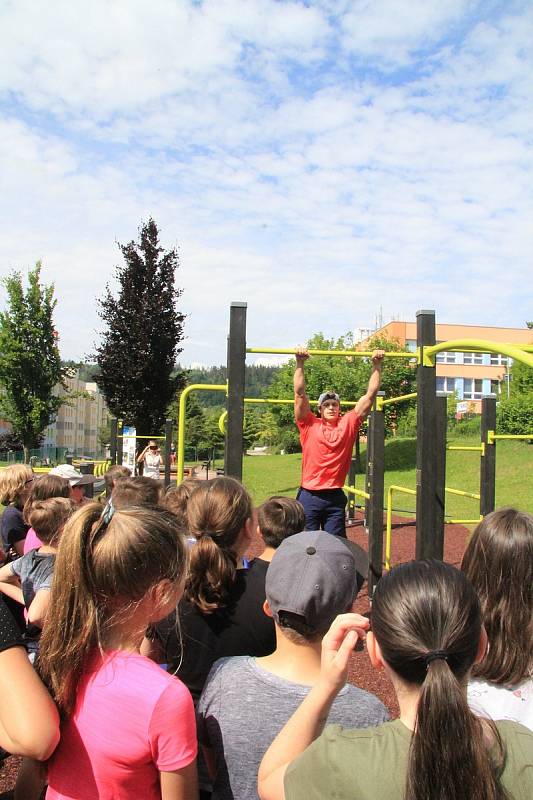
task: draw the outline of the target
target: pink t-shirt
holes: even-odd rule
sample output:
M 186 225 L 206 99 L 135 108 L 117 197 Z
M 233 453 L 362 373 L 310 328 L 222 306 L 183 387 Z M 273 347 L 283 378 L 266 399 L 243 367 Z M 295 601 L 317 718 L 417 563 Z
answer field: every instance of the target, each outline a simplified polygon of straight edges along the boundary
M 24 543 L 23 555 L 27 553 L 31 550 L 40 548 L 43 544 L 37 535 L 34 529 L 30 528 L 27 534 Z
M 171 772 L 187 766 L 197 757 L 197 742 L 194 708 L 190 693 L 180 680 L 168 674 L 152 661 L 136 653 L 115 651 L 106 655 L 103 663 L 100 659 L 80 682 L 75 713 L 62 724 L 60 744 L 49 762 L 47 800 L 141 800 L 161 800 L 159 772 Z
M 349 470 L 351 455 L 356 435 L 361 423 L 361 419 L 353 409 L 339 419 L 336 426 L 328 425 L 310 411 L 303 421 L 297 421 L 302 449 L 302 472 L 301 487 L 310 490 L 320 490 L 338 488 L 342 488 Z

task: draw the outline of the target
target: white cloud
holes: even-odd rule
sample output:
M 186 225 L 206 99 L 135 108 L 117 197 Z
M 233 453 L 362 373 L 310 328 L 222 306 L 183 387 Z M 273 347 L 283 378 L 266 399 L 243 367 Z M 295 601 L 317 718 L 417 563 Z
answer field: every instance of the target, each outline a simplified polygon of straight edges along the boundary
M 212 0 L 203 3 L 169 2 L 136 2 L 55 3 L 52 10 L 23 1 L 3 5 L 0 92 L 5 101 L 0 126 L 0 169 L 3 197 L 9 199 L 0 223 L 0 272 L 44 258 L 44 278 L 57 282 L 57 319 L 64 356 L 77 357 L 89 352 L 99 324 L 92 298 L 100 295 L 120 257 L 115 242 L 134 239 L 139 222 L 152 214 L 161 227 L 164 246 L 180 245 L 181 264 L 176 283 L 185 289 L 180 305 L 188 316 L 182 362 L 220 363 L 224 360 L 230 301 L 248 301 L 249 344 L 276 347 L 296 346 L 320 329 L 335 337 L 358 325 L 372 324 L 377 310 L 411 319 L 418 307 L 436 307 L 441 321 L 520 325 L 529 313 L 524 288 L 531 272 L 533 191 L 530 103 L 532 14 L 526 6 L 483 17 L 478 3 L 278 2 L 271 0 Z M 382 49 L 387 69 L 409 66 L 405 74 L 381 80 L 378 69 L 354 67 L 354 52 L 371 63 Z

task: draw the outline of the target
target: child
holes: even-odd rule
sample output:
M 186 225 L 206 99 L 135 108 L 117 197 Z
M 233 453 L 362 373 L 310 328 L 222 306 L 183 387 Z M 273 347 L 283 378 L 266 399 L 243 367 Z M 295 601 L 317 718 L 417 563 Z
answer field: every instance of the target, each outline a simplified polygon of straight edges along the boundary
M 34 479 L 33 471 L 26 465 L 16 464 L 0 471 L 0 503 L 6 507 L 2 514 L 0 524 L 3 547 L 6 554 L 11 557 L 23 554 L 24 541 L 29 527 L 24 521 L 22 512 Z
M 27 612 L 27 623 L 25 639 L 30 659 L 33 662 L 38 651 L 38 644 L 44 619 L 48 606 L 57 548 L 63 527 L 75 509 L 75 505 L 70 499 L 59 497 L 40 501 L 34 501 L 28 519 L 43 545 L 37 549 L 32 550 L 23 556 L 0 569 L 0 591 L 25 605 Z
M 158 506 L 161 499 L 161 482 L 155 480 L 144 476 L 130 477 L 124 478 L 118 478 L 115 482 L 112 494 L 112 500 L 113 504 L 116 509 L 134 506 Z
M 357 565 L 360 555 L 356 545 L 326 532 L 299 532 L 285 539 L 275 553 L 267 572 L 265 613 L 275 619 L 277 648 L 272 655 L 261 658 L 246 656 L 221 659 L 212 667 L 198 706 L 199 737 L 213 776 L 213 800 L 252 800 L 257 797 L 257 773 L 262 757 L 270 743 L 320 676 L 321 640 L 336 616 L 349 610 L 355 598 L 357 587 Z M 376 697 L 348 683 L 341 691 L 329 713 L 329 722 L 355 727 L 378 726 L 389 718 L 387 710 Z M 259 714 L 262 725 L 256 725 Z
M 533 515 L 510 508 L 502 508 L 487 515 L 474 531 L 463 559 L 462 568 L 478 593 L 481 603 L 484 625 L 488 638 L 488 648 L 482 661 L 474 666 L 468 688 L 468 697 L 471 707 L 479 713 L 494 719 L 510 719 L 521 723 L 533 731 Z
M 115 509 L 111 502 L 104 508 L 95 502 L 82 507 L 68 522 L 59 549 L 51 595 L 55 622 L 44 627 L 39 662 L 41 674 L 50 688 L 63 718 L 60 743 L 49 764 L 47 800 L 72 797 L 82 800 L 113 797 L 122 800 L 192 800 L 197 796 L 196 763 L 196 732 L 192 699 L 184 685 L 138 652 L 146 627 L 169 615 L 182 594 L 187 566 L 187 552 L 176 517 L 166 510 L 146 507 Z
M 63 497 L 68 498 L 70 495 L 70 485 L 67 479 L 54 475 L 46 474 L 34 479 L 26 502 L 24 506 L 23 516 L 26 524 L 29 524 L 29 515 L 34 501 L 45 500 L 54 497 Z M 24 543 L 24 554 L 33 549 L 39 548 L 42 544 L 36 534 L 34 529 L 30 527 L 26 536 Z
M 162 505 L 176 514 L 181 520 L 185 527 L 187 527 L 187 507 L 189 499 L 193 491 L 197 489 L 199 485 L 199 481 L 192 479 L 186 479 L 176 486 L 169 486 L 164 495 L 162 501 Z
M 334 725 L 321 732 L 332 702 L 345 683 L 350 654 L 365 626 L 357 615 L 340 615 L 323 640 L 321 677 L 267 751 L 259 771 L 259 794 L 262 800 L 311 800 L 324 797 L 399 800 L 529 800 L 533 795 L 533 734 L 518 723 L 482 721 L 469 710 L 465 685 L 472 666 L 484 656 L 486 641 L 478 597 L 465 575 L 451 566 L 437 561 L 417 561 L 398 566 L 380 580 L 373 595 L 372 630 L 366 637 L 370 659 L 375 668 L 383 668 L 393 683 L 400 707 L 400 718 L 373 729 L 346 730 Z
M 254 563 L 258 560 L 270 563 L 277 549 L 286 537 L 304 531 L 305 523 L 305 514 L 302 504 L 292 498 L 281 496 L 272 496 L 259 507 L 257 514 L 258 522 L 258 532 L 265 543 L 265 550 L 255 559 Z
M 113 465 L 108 469 L 104 475 L 105 489 L 107 498 L 111 495 L 113 489 L 118 479 L 131 477 L 131 471 L 128 467 L 120 465 Z
M 262 608 L 265 597 L 264 583 L 249 582 L 249 570 L 243 569 L 242 558 L 249 547 L 253 532 L 252 501 L 246 489 L 235 478 L 220 477 L 201 482 L 189 499 L 187 508 L 188 530 L 198 540 L 190 549 L 190 566 L 184 597 L 179 607 L 180 635 L 177 631 L 175 615 L 157 625 L 155 638 L 161 649 L 158 655 L 157 646 L 151 650 L 153 657 L 167 663 L 169 671 L 176 672 L 187 685 L 196 701 L 199 697 L 212 664 L 220 657 L 241 654 L 266 655 L 275 649 L 275 635 L 273 621 L 264 615 Z

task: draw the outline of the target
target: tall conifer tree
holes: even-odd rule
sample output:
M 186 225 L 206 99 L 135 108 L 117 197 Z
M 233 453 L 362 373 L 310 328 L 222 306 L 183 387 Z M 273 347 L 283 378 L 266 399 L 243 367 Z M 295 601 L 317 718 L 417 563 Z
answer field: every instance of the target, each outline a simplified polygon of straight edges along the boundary
M 118 284 L 118 295 L 114 297 L 108 285 L 103 299 L 99 300 L 99 314 L 106 326 L 101 343 L 96 349 L 96 358 L 100 371 L 97 382 L 112 413 L 127 423 L 135 426 L 138 434 L 147 435 L 159 432 L 164 422 L 168 406 L 176 392 L 184 385 L 183 375 L 175 370 L 177 357 L 181 350 L 178 344 L 182 341 L 184 315 L 177 310 L 177 302 L 183 291 L 175 287 L 175 273 L 179 265 L 177 249 L 166 251 L 159 245 L 159 231 L 154 220 L 150 219 L 139 228 L 139 241 L 119 246 L 125 263 L 117 267 L 115 273 Z

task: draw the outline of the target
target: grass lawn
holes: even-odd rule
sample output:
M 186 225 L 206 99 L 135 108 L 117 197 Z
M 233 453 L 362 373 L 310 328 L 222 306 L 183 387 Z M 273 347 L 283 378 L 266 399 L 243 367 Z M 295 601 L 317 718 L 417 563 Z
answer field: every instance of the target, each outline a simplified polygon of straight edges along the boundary
M 497 443 L 496 486 L 496 506 L 514 505 L 533 514 L 533 445 L 517 441 L 505 441 Z M 253 497 L 255 503 L 259 504 L 271 495 L 278 494 L 294 496 L 299 486 L 301 463 L 301 454 L 286 455 L 248 456 L 244 459 L 243 480 Z M 390 484 L 415 489 L 416 439 L 398 439 L 387 440 L 385 451 L 385 492 Z M 479 493 L 479 455 L 471 451 L 448 451 L 447 456 L 447 468 L 446 487 Z M 446 516 L 456 518 L 476 518 L 479 513 L 479 501 L 447 494 L 446 499 Z M 415 509 L 415 498 L 410 495 L 394 495 L 394 507 L 409 512 Z M 463 445 L 479 445 L 479 439 L 462 437 L 448 440 L 448 444 Z M 359 475 L 356 482 L 357 488 L 364 489 L 364 475 Z

